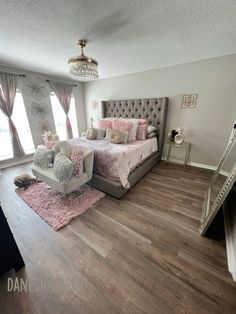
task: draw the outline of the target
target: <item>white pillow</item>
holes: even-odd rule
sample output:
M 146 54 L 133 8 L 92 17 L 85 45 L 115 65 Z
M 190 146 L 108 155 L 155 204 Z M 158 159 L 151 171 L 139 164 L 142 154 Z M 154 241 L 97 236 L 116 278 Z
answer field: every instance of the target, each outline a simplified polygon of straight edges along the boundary
M 146 135 L 147 140 L 149 138 L 155 137 L 156 136 L 156 132 L 153 132 Z
M 55 158 L 54 167 L 54 171 L 55 175 L 61 183 L 62 182 L 68 182 L 72 175 L 73 169 L 73 162 L 62 153 L 58 152 Z
M 96 129 L 97 131 L 97 135 L 96 139 L 99 140 L 103 140 L 105 137 L 106 133 L 106 129 L 102 128 L 98 128 Z
M 155 126 L 149 125 L 147 127 L 147 134 L 149 134 L 153 132 L 156 132 L 157 128 Z
M 137 119 L 128 118 L 128 119 L 121 118 L 119 119 L 125 121 L 130 122 L 134 123 L 133 124 L 131 131 L 130 137 L 130 141 L 136 141 L 137 137 L 137 133 L 139 122 L 139 120 Z
M 40 148 L 40 147 L 36 149 L 33 159 L 33 163 L 37 166 L 43 169 L 48 169 L 46 168 L 52 167 L 53 158 L 54 154 L 53 150 L 50 150 L 42 148 Z

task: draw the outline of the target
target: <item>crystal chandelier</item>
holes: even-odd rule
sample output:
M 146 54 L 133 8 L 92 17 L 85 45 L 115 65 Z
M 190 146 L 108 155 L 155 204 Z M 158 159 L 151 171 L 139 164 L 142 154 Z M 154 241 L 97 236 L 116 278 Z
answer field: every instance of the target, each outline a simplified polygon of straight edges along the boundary
M 86 40 L 78 40 L 77 43 L 81 48 L 81 55 L 79 56 L 71 57 L 68 61 L 70 74 L 73 79 L 80 81 L 87 81 L 94 80 L 98 78 L 98 63 L 96 60 L 89 57 L 85 56 L 83 52 L 83 48 L 86 46 L 87 42 Z

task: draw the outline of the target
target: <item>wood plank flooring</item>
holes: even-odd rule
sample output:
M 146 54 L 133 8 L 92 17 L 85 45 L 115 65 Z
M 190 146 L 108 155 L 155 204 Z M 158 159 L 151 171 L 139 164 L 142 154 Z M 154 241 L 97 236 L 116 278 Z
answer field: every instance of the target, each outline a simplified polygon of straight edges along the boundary
M 120 200 L 107 196 L 102 199 L 86 212 L 60 231 L 55 232 L 16 195 L 12 181 L 14 176 L 26 172 L 30 172 L 30 164 L 23 165 L 3 170 L 0 174 L 0 199 L 6 216 L 26 264 L 26 267 L 15 274 L 11 272 L 0 278 L 0 313 L 83 313 L 130 313 L 236 313 L 236 288 L 227 269 L 226 251 L 223 244 L 200 236 L 198 232 L 203 196 L 211 176 L 209 171 L 195 168 L 159 163 Z M 7 278 L 9 277 L 26 280 L 32 291 L 22 292 L 7 292 Z

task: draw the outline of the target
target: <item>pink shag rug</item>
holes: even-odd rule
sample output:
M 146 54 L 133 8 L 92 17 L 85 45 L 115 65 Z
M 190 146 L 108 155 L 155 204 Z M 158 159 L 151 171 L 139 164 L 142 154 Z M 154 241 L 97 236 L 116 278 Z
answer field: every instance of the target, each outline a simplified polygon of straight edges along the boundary
M 62 193 L 53 191 L 48 185 L 43 182 L 38 183 L 30 185 L 25 191 L 24 188 L 17 188 L 16 192 L 37 214 L 55 230 L 58 230 L 64 226 L 70 223 L 72 219 L 82 214 L 105 195 L 104 193 L 97 190 L 86 185 L 83 186 L 79 189 L 67 195 L 63 195 Z

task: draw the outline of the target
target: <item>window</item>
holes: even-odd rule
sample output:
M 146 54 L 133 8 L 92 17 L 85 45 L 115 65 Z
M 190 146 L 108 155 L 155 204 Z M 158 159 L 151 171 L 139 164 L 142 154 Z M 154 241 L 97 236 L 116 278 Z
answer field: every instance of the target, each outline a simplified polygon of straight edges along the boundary
M 30 153 L 34 152 L 34 146 L 30 129 L 22 96 L 20 92 L 17 92 L 16 94 L 13 111 L 12 119 L 17 129 L 20 140 L 24 150 L 26 154 L 30 154 Z M 13 152 L 10 133 L 9 128 L 8 119 L 4 113 L 0 110 L 0 160 L 3 160 L 13 158 Z
M 52 108 L 54 119 L 56 130 L 56 132 L 61 140 L 66 140 L 66 122 L 65 115 L 64 111 L 57 98 L 55 94 L 51 94 L 51 100 Z M 72 95 L 71 100 L 69 113 L 68 115 L 71 123 L 73 135 L 74 138 L 78 137 L 78 133 L 77 118 L 76 114 L 75 101 L 73 96 Z

